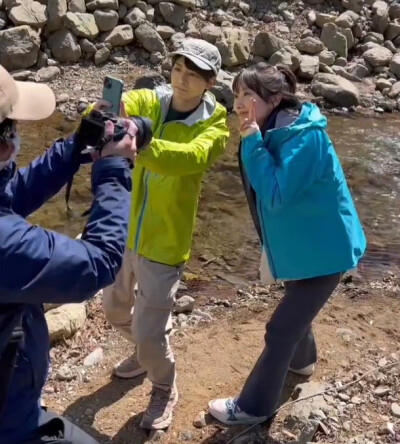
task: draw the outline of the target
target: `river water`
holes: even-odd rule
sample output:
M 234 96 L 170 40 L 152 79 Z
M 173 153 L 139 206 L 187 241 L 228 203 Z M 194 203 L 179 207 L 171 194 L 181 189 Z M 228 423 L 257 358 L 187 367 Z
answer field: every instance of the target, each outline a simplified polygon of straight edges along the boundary
M 363 261 L 362 273 L 372 279 L 379 279 L 389 270 L 398 273 L 400 261 L 400 212 L 399 179 L 400 155 L 400 117 L 396 115 L 387 115 L 380 117 L 329 117 L 328 131 L 340 158 L 369 242 L 368 251 Z M 233 282 L 238 279 L 256 280 L 259 256 L 258 242 L 250 218 L 242 188 L 237 163 L 236 154 L 239 137 L 236 118 L 233 114 L 229 119 L 231 135 L 226 151 L 220 160 L 205 177 L 201 196 L 191 261 L 188 265 L 189 270 Z M 80 215 L 91 203 L 89 167 L 82 167 L 76 176 L 71 197 L 71 213 L 66 211 L 63 191 L 30 217 L 31 222 L 76 237 L 82 230 L 85 221 Z M 42 123 L 21 123 L 22 147 L 18 161 L 19 165 L 25 165 L 50 145 L 52 140 L 72 132 L 77 124 L 67 120 L 58 112 Z

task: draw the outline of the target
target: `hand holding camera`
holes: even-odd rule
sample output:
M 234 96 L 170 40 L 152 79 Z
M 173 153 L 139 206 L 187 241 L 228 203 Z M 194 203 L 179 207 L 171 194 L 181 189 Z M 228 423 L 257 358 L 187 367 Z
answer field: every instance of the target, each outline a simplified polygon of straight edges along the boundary
M 96 103 L 89 115 L 83 118 L 77 133 L 77 138 L 82 154 L 91 153 L 93 158 L 100 157 L 104 157 L 104 151 L 109 152 L 116 148 L 119 149 L 124 145 L 118 142 L 130 139 L 131 145 L 134 138 L 135 150 L 138 151 L 144 148 L 150 143 L 152 136 L 152 124 L 151 120 L 143 117 L 136 116 L 126 117 L 121 100 L 123 84 L 120 80 L 109 77 L 104 79 L 103 98 Z M 117 116 L 121 114 L 123 118 Z

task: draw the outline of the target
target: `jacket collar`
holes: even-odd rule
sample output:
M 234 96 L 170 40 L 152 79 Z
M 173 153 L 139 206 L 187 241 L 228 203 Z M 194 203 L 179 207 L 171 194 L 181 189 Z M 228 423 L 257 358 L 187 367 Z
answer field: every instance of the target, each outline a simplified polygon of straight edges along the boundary
M 215 96 L 211 93 L 207 91 L 204 95 L 201 103 L 197 109 L 189 116 L 184 120 L 180 121 L 189 127 L 200 121 L 204 121 L 210 118 L 213 114 L 216 108 L 216 101 Z M 173 94 L 173 91 L 171 85 L 160 85 L 154 89 L 160 102 L 161 108 L 161 113 L 162 121 L 164 121 L 169 109 Z

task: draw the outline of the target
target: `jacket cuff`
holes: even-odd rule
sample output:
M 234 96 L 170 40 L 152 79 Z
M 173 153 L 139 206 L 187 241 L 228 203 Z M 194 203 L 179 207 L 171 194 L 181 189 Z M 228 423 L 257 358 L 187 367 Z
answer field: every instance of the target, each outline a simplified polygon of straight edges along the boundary
M 262 135 L 260 131 L 257 131 L 257 132 L 242 138 L 242 149 L 246 149 L 246 150 L 257 147 L 261 145 L 263 141 L 263 139 Z

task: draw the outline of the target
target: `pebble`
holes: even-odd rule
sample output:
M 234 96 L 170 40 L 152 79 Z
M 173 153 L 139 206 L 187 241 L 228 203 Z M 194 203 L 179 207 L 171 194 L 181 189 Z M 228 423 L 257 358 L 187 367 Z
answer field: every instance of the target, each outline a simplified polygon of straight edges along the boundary
M 92 416 L 94 414 L 94 410 L 90 408 L 87 408 L 84 413 L 87 416 Z
M 76 378 L 76 373 L 75 373 L 65 364 L 59 368 L 56 374 L 56 378 L 61 381 L 68 381 L 72 380 Z
M 378 363 L 378 366 L 381 368 L 385 367 L 387 364 L 387 359 L 385 358 L 381 358 Z
M 100 346 L 92 352 L 84 359 L 84 365 L 85 367 L 89 367 L 97 365 L 102 362 L 104 358 L 103 350 Z
M 351 399 L 351 401 L 352 403 L 357 405 L 362 403 L 362 402 L 361 398 L 357 396 L 353 396 Z
M 391 414 L 397 418 L 400 418 L 400 405 L 396 403 L 392 403 L 391 406 Z
M 194 309 L 196 310 L 193 310 L 193 314 L 200 317 L 203 320 L 207 322 L 211 322 L 213 320 L 212 316 L 208 313 L 202 311 L 198 309 Z
M 206 426 L 207 425 L 206 420 L 206 413 L 203 411 L 201 411 L 196 417 L 193 422 L 193 425 L 198 428 L 202 428 Z
M 390 388 L 388 387 L 382 386 L 378 386 L 374 391 L 374 395 L 380 397 L 382 397 L 390 393 Z
M 350 400 L 350 396 L 345 393 L 340 393 L 337 395 L 340 400 L 346 402 Z
M 195 301 L 191 296 L 185 295 L 184 295 L 176 301 L 174 309 L 177 313 L 190 312 L 192 311 L 194 307 Z

